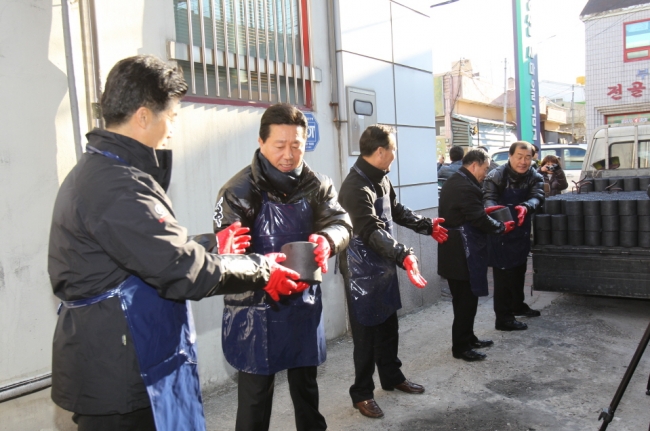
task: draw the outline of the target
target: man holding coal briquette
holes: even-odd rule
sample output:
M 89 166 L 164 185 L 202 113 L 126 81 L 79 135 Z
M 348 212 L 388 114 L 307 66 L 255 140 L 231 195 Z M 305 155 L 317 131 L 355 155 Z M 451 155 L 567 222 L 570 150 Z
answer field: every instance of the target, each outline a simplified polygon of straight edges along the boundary
M 482 149 L 472 149 L 462 158 L 462 167 L 445 182 L 440 195 L 439 214 L 445 221 L 443 225 L 448 229 L 448 241 L 438 245 L 438 274 L 447 279 L 452 297 L 454 316 L 452 328 L 452 353 L 455 358 L 471 361 L 486 359 L 486 354 L 473 349 L 488 347 L 494 343 L 490 340 L 478 340 L 473 329 L 479 297 L 488 295 L 487 271 L 488 267 L 488 251 L 487 246 L 489 234 L 506 235 L 514 229 L 514 221 L 497 221 L 489 215 L 498 210 L 508 210 L 503 206 L 483 207 L 483 194 L 480 184 L 484 179 L 490 167 L 490 158 Z

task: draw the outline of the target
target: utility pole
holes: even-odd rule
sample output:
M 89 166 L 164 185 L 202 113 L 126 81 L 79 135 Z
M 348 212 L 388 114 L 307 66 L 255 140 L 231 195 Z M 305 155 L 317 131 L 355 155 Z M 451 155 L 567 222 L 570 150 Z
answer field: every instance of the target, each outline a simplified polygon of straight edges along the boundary
M 574 121 L 574 84 L 572 84 L 572 90 L 571 109 L 571 125 L 572 139 L 572 143 L 575 143 Z
M 507 57 L 504 60 L 504 81 L 503 116 L 503 146 L 506 147 L 506 132 L 507 112 L 507 103 L 508 99 L 507 86 Z

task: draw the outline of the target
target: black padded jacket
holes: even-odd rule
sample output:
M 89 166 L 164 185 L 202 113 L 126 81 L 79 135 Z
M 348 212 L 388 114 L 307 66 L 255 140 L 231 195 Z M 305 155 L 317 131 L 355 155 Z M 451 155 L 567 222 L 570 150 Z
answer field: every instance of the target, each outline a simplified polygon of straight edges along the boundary
M 483 202 L 485 207 L 498 205 L 498 201 L 506 188 L 524 189 L 528 190 L 527 197 L 519 205 L 526 207 L 529 213 L 533 213 L 543 204 L 545 196 L 543 187 L 544 181 L 542 177 L 537 171 L 535 167 L 531 166 L 527 172 L 523 174 L 519 174 L 510 168 L 509 161 L 505 164 L 489 172 L 483 183 Z
M 49 240 L 48 270 L 54 294 L 61 300 L 75 300 L 93 297 L 112 289 L 131 275 L 136 275 L 155 288 L 161 297 L 172 300 L 199 299 L 207 296 L 261 289 L 267 284 L 270 274 L 269 262 L 260 256 L 221 256 L 209 253 L 198 243 L 188 239 L 186 229 L 179 225 L 164 187 L 170 178 L 171 163 L 170 152 L 158 152 L 128 137 L 102 130 L 93 130 L 87 136 L 91 147 L 115 154 L 127 163 L 93 153 L 84 154 L 62 183 L 55 202 Z M 92 305 L 79 308 L 62 308 L 54 333 L 52 367 L 52 400 L 66 410 L 89 415 L 123 414 L 146 407 L 150 404 L 140 372 L 129 329 L 118 298 L 114 297 Z

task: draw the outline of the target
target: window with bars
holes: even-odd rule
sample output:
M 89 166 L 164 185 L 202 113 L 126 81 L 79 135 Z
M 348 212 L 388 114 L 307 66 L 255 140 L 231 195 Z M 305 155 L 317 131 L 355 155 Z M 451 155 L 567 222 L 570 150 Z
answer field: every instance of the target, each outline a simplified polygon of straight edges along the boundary
M 286 102 L 310 108 L 312 104 L 314 70 L 311 65 L 308 0 L 173 0 L 176 29 L 176 41 L 169 43 L 169 56 L 181 65 L 189 87 L 188 96 L 204 97 L 217 100 L 268 103 Z

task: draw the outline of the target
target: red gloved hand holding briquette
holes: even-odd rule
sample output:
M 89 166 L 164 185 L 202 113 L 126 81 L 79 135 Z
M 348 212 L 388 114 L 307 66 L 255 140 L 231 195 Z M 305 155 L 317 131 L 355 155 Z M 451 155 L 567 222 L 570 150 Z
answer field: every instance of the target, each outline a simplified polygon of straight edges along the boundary
M 431 236 L 439 243 L 444 243 L 448 238 L 448 230 L 439 224 L 446 222 L 444 218 L 435 218 L 432 223 L 433 227 Z
M 242 227 L 241 222 L 237 221 L 218 233 L 216 235 L 218 242 L 218 254 L 244 254 L 246 248 L 250 246 L 251 236 L 246 234 L 251 230 L 247 227 Z
M 517 212 L 518 226 L 522 226 L 524 222 L 527 212 L 527 208 L 523 206 L 519 205 L 514 207 Z
M 297 272 L 283 266 L 278 263 L 286 260 L 286 255 L 282 253 L 270 253 L 265 255 L 271 262 L 271 275 L 268 283 L 263 289 L 270 295 L 273 300 L 279 301 L 279 295 L 289 295 L 301 292 L 310 287 L 308 283 L 297 281 L 300 276 Z
M 315 256 L 315 260 L 318 264 L 322 271 L 322 273 L 327 273 L 328 267 L 327 259 L 328 260 L 331 253 L 331 249 L 330 245 L 328 241 L 324 236 L 317 234 L 311 234 L 308 239 L 309 242 L 317 244 L 317 246 L 314 252 Z
M 485 210 L 486 214 L 488 214 L 488 215 L 495 211 L 506 207 L 502 205 L 496 205 L 494 206 L 486 207 Z
M 403 265 L 407 272 L 407 274 L 410 280 L 416 287 L 420 288 L 424 288 L 427 282 L 422 276 L 419 270 L 418 265 L 418 261 L 415 255 L 409 255 L 404 258 Z

